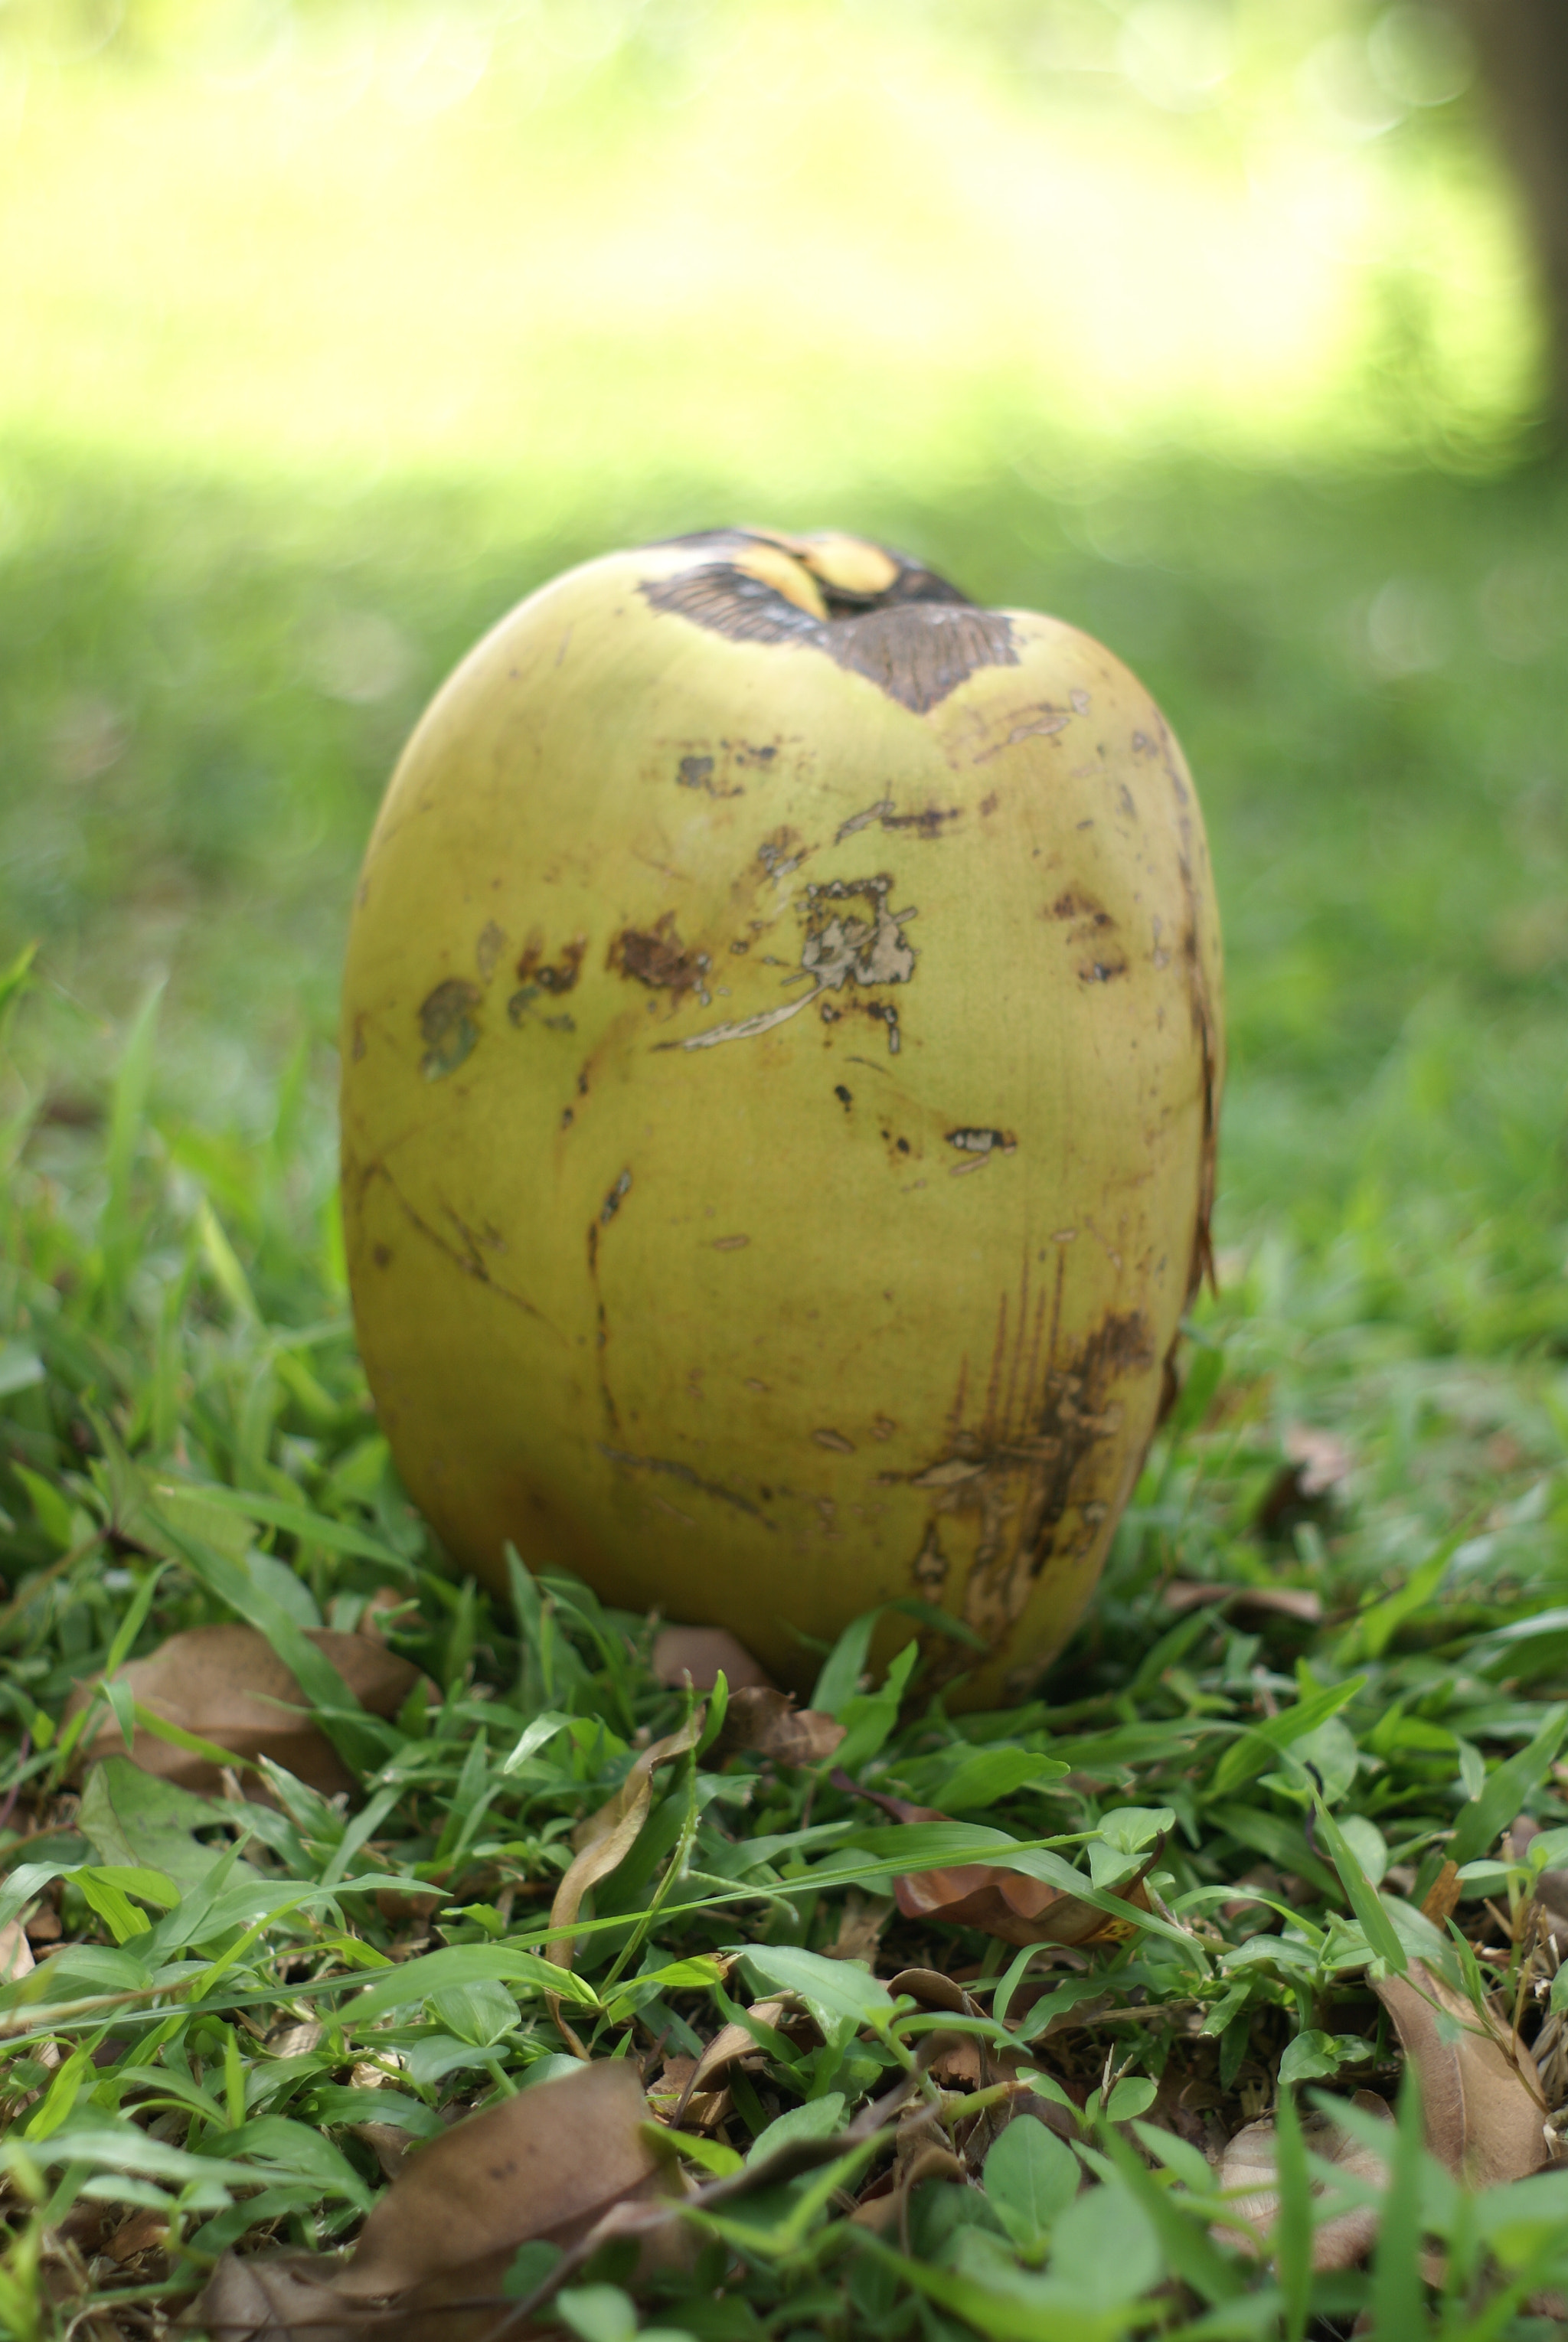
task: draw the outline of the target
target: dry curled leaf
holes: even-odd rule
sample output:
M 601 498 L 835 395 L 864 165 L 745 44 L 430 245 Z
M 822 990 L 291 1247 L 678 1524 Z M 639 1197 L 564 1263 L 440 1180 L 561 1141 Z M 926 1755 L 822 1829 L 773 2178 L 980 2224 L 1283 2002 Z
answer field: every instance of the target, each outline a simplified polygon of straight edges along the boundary
M 652 1653 L 652 1669 L 658 1681 L 670 1688 L 678 1688 L 689 1678 L 694 1691 L 712 1691 L 722 1671 L 732 1695 L 744 1688 L 773 1689 L 772 1677 L 730 1631 L 717 1627 L 666 1626 L 655 1636 Z
M 899 1876 L 892 1882 L 898 1908 L 905 1917 L 936 1920 L 974 1928 L 1020 1947 L 1037 1943 L 1086 1947 L 1119 1944 L 1134 1933 L 1133 1926 L 1066 1890 L 994 1865 L 970 1864 Z M 953 1817 L 934 1809 L 860 1788 L 840 1773 L 834 1782 L 869 1798 L 897 1821 L 907 1824 L 934 1822 L 953 1824 Z M 1144 1881 L 1159 1857 L 1164 1840 L 1160 1839 L 1134 1876 L 1115 1886 L 1116 1896 L 1138 1910 L 1150 1909 Z
M 15 1919 L 0 1928 L 0 1984 L 18 1980 L 31 1972 L 36 1964 L 22 1922 Z
M 846 1727 L 824 1712 L 813 1710 L 794 1711 L 793 1696 L 768 1686 L 754 1685 L 732 1691 L 723 1726 L 713 1749 L 715 1756 L 737 1753 L 754 1753 L 784 1764 L 803 1767 L 821 1762 L 834 1753 L 845 1736 Z
M 706 1712 L 699 1706 L 682 1727 L 643 1750 L 614 1795 L 572 1834 L 576 1857 L 561 1880 L 551 1907 L 551 1928 L 569 1928 L 576 1921 L 584 1895 L 617 1867 L 634 1846 L 652 1807 L 652 1774 L 659 1765 L 696 1746 Z M 546 1947 L 546 1957 L 555 1965 L 569 1969 L 574 1962 L 572 1937 L 563 1934 Z M 553 2020 L 579 2056 L 585 2054 L 563 2017 L 558 1996 L 547 1996 Z
M 1244 2227 L 1221 2229 L 1227 2240 L 1255 2255 L 1265 2250 L 1279 2215 L 1276 2129 L 1273 2117 L 1245 2125 L 1226 2146 L 1220 2170 L 1221 2187 L 1231 2195 L 1230 2211 Z M 1314 2228 L 1312 2267 L 1320 2271 L 1351 2268 L 1363 2259 L 1376 2238 L 1377 2207 L 1357 2204 L 1332 2216 Z M 1346 2175 L 1381 2187 L 1387 2177 L 1383 2160 L 1323 2114 L 1307 2114 L 1301 2118 L 1304 2142 L 1309 2152 L 1339 2167 Z M 1358 2090 L 1353 2101 L 1358 2107 L 1392 2121 L 1386 2104 L 1373 2094 Z M 1313 2182 L 1313 2195 L 1323 2194 L 1323 2183 Z
M 354 1781 L 329 1740 L 314 1722 L 298 1682 L 257 1629 L 237 1622 L 196 1627 L 174 1636 L 147 1657 L 124 1665 L 117 1676 L 137 1703 L 173 1724 L 247 1761 L 265 1756 L 326 1796 L 352 1788 Z M 418 1680 L 418 1670 L 372 1636 L 308 1628 L 305 1632 L 368 1711 L 383 1716 L 395 1714 Z M 141 1769 L 195 1790 L 213 1791 L 223 1787 L 219 1765 L 137 1727 L 129 1755 Z M 125 1752 L 117 1721 L 110 1715 L 81 1752 L 83 1765 Z M 75 1686 L 65 1706 L 67 1719 L 93 1696 L 93 1683 Z
M 1372 1987 L 1393 2020 L 1400 2041 L 1419 2077 L 1428 2148 L 1453 2176 L 1480 2189 L 1529 2176 L 1553 2159 L 1544 2128 L 1547 2110 L 1537 2088 L 1530 2058 L 1513 2027 L 1490 2013 L 1483 2022 L 1467 1997 L 1413 1959 L 1405 1977 L 1373 1978 Z
M 679 2101 L 672 2120 L 680 2121 L 695 2095 L 704 2090 L 735 2061 L 760 2052 L 754 2035 L 744 2026 L 733 2021 L 725 2024 L 705 2047 L 687 2083 L 685 2097 Z M 756 2024 L 793 2034 L 805 2033 L 815 2038 L 815 2029 L 803 2014 L 781 1999 L 764 1999 L 754 2003 L 749 2013 Z
M 686 2055 L 666 2057 L 660 2077 L 648 2087 L 649 2107 L 659 2120 L 691 2130 L 715 2131 L 727 2118 L 733 2106 L 728 2088 L 697 2091 L 694 2087 L 699 2061 Z

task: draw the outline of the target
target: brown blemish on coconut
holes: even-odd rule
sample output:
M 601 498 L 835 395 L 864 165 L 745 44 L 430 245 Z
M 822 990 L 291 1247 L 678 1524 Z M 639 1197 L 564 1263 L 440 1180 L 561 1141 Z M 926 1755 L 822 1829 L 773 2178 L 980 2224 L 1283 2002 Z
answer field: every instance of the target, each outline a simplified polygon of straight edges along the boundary
M 704 1006 L 709 1000 L 704 979 L 711 961 L 708 955 L 684 946 L 676 930 L 676 913 L 670 911 L 664 913 L 650 931 L 627 927 L 612 942 L 607 964 L 611 969 L 654 990 L 668 990 L 672 1006 L 677 1006 L 687 992 L 694 992 Z

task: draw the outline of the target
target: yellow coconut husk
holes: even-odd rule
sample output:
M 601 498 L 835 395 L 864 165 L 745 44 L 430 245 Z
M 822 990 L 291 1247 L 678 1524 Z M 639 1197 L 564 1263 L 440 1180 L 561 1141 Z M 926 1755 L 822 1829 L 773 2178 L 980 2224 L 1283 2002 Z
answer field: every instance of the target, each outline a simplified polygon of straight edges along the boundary
M 532 1566 L 577 1571 L 609 1602 L 733 1630 L 781 1682 L 808 1684 L 819 1644 L 861 1611 L 914 1595 L 983 1636 L 985 1654 L 928 1630 L 941 1672 L 968 1671 L 963 1696 L 986 1702 L 1024 1690 L 1081 1616 L 1169 1389 L 1180 1316 L 1205 1262 L 1223 1054 L 1218 926 L 1200 813 L 1181 751 L 1148 693 L 1104 647 L 1049 616 L 974 608 L 928 572 L 876 546 L 734 531 L 606 556 L 556 579 L 507 616 L 446 683 L 410 741 L 374 830 L 353 920 L 343 1015 L 344 1205 L 356 1326 L 381 1417 L 411 1493 L 457 1557 L 495 1585 L 508 1540 Z

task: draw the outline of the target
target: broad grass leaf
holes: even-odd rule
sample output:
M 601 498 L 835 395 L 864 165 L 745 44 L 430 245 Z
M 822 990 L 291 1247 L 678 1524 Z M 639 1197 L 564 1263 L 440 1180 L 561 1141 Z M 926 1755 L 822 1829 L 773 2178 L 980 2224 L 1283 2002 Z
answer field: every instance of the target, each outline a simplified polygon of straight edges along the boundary
M 638 2310 L 630 2297 L 620 2287 L 604 2283 L 564 2288 L 555 2296 L 554 2307 L 571 2331 L 583 2342 L 634 2342 L 639 2329 Z
M 316 2193 L 332 2196 L 369 2209 L 370 2192 L 343 2155 L 320 2130 L 282 2117 L 264 2115 L 218 2137 L 215 2142 L 228 2161 L 255 2157 L 284 2178 L 306 2182 Z
M 911 1639 L 894 1655 L 881 1686 L 875 1691 L 858 1694 L 843 1703 L 837 1710 L 838 1720 L 845 1726 L 845 1736 L 837 1753 L 840 1764 L 853 1774 L 880 1750 L 894 1732 L 912 1672 L 921 1655 L 918 1642 Z
M 276 1527 L 301 1540 L 340 1553 L 372 1560 L 404 1577 L 412 1576 L 412 1565 L 385 1542 L 357 1526 L 322 1514 L 299 1502 L 225 1486 L 169 1481 L 157 1484 L 152 1493 L 162 1509 L 175 1494 L 202 1506 L 205 1515 L 227 1513 L 235 1516 L 243 1533 L 232 1546 L 225 1537 L 215 1536 L 193 1515 L 178 1516 L 221 1551 L 243 1553 L 250 1542 L 249 1526 L 257 1522 Z
M 929 1758 L 900 1765 L 899 1777 L 918 1796 L 940 1798 L 940 1810 L 952 1815 L 988 1808 L 1022 1788 L 1065 1775 L 1069 1767 L 1053 1755 L 1015 1746 L 975 1748 L 958 1746 Z
M 1411 1960 L 1407 1975 L 1373 1978 L 1373 1987 L 1395 2025 L 1409 2067 L 1418 2077 L 1427 2148 L 1448 2171 L 1472 2187 L 1492 2187 L 1537 2172 L 1552 2159 L 1543 2130 L 1547 2113 L 1533 2080 L 1533 2065 L 1513 2027 L 1490 2013 L 1483 2020 L 1468 1997 L 1418 1960 Z
M 341 2004 L 342 2022 L 356 2028 L 393 2009 L 421 2004 L 434 1994 L 485 1979 L 523 1984 L 590 2008 L 598 2007 L 597 1996 L 589 1985 L 562 1971 L 542 1955 L 502 1943 L 454 1946 L 404 1962 L 377 1975 L 361 1993 Z
M 814 1709 L 836 1716 L 858 1691 L 868 1664 L 871 1640 L 883 1611 L 879 1608 L 855 1618 L 844 1629 L 818 1676 L 810 1704 Z
M 784 2147 L 803 2139 L 819 2140 L 832 2137 L 843 2125 L 846 2102 L 841 2092 L 831 2092 L 791 2107 L 767 2125 L 754 2141 L 744 2158 L 748 2165 L 758 2164 Z
M 1223 1753 L 1208 1786 L 1211 1797 L 1225 1797 L 1273 1765 L 1285 1748 L 1317 1729 L 1365 1688 L 1365 1676 L 1355 1676 L 1313 1693 L 1259 1725 L 1250 1726 Z
M 1372 1952 L 1397 1974 L 1403 1974 L 1409 1963 L 1403 1944 L 1377 1892 L 1362 1869 L 1354 1851 L 1321 1795 L 1314 1799 L 1316 1829 L 1335 1867 L 1345 1893 Z
M 140 1705 L 228 1753 L 242 1765 L 267 1756 L 325 1795 L 351 1788 L 354 1780 L 325 1732 L 312 1718 L 311 1705 L 298 1679 L 255 1626 L 224 1623 L 189 1629 L 170 1638 L 148 1657 L 127 1664 L 119 1676 Z M 330 1664 L 335 1681 L 373 1715 L 394 1716 L 418 1679 L 418 1670 L 372 1636 L 294 1628 L 309 1647 Z M 138 1729 L 130 1756 L 137 1767 L 191 1789 L 213 1789 L 222 1786 L 219 1765 Z M 121 1749 L 117 1725 L 101 1728 L 83 1752 L 85 1760 L 110 1760 Z M 91 1686 L 77 1685 L 66 1703 L 67 1720 L 93 1696 Z
M 1279 2060 L 1278 2077 L 1282 2086 L 1287 2087 L 1305 2081 L 1331 2077 L 1346 2063 L 1368 2058 L 1373 2053 L 1373 2045 L 1355 2037 L 1333 2035 L 1323 2029 L 1306 2028 L 1297 2033 L 1287 2044 Z
M 1022 2116 L 1009 2122 L 990 2147 L 984 2161 L 984 2193 L 1018 2250 L 1028 2258 L 1043 2254 L 1054 2222 L 1078 2192 L 1083 2169 L 1071 2151 L 1043 2122 Z
M 232 1811 L 145 1770 L 123 1756 L 114 1756 L 93 1767 L 83 1788 L 76 1825 L 104 1863 L 146 1867 L 162 1873 L 184 1889 L 194 1887 L 211 1871 L 215 1850 L 195 1839 L 194 1828 L 219 1827 L 232 1819 Z
M 1050 2266 L 1051 2277 L 1077 2294 L 1088 2307 L 1110 2309 L 1131 2302 L 1158 2284 L 1164 2272 L 1164 2257 L 1157 2237 L 1144 2210 L 1124 2184 L 1108 2181 L 1082 2192 L 1064 2209 L 1054 2228 Z
M 1528 1797 L 1547 1775 L 1568 1730 L 1568 1704 L 1548 1708 L 1539 1730 L 1526 1746 L 1489 1774 L 1479 1796 L 1461 1807 L 1446 1856 L 1460 1867 L 1490 1851 L 1501 1833 L 1515 1820 Z
M 755 1988 L 776 1994 L 794 1995 L 809 2009 L 825 2034 L 847 2018 L 858 2025 L 880 2026 L 892 2014 L 894 2004 L 889 1989 L 857 1963 L 834 1960 L 791 1945 L 735 1947 L 742 1966 Z
M 518 2017 L 516 2003 L 498 1980 L 479 1977 L 471 1982 L 438 1990 L 431 1995 L 427 2004 L 434 2018 L 461 2041 L 480 2047 L 488 2047 L 515 2027 Z
M 997 2244 L 966 2229 L 960 2237 L 958 2267 L 939 2267 L 904 2256 L 864 2228 L 855 2230 L 859 2250 L 876 2258 L 915 2290 L 996 2342 L 1116 2342 L 1140 2320 L 1139 2307 L 1130 2302 L 1102 2309 L 1084 2300 L 1074 2288 L 1022 2272 Z M 930 2330 L 944 2338 L 956 2331 L 948 2323 L 934 2324 Z
M 1119 2079 L 1112 2088 L 1105 2108 L 1106 2118 L 1113 2123 L 1133 2121 L 1148 2111 L 1158 2095 L 1157 2085 L 1147 2077 L 1128 2077 Z
M 1391 2337 L 1419 2334 L 1425 2317 L 1421 2268 L 1423 2233 L 1422 2146 L 1423 2121 L 1419 2068 L 1413 2060 L 1406 2067 L 1398 2106 L 1397 2128 L 1374 2252 L 1371 2304 L 1373 2332 Z
M 604 2209 L 652 2182 L 659 2166 L 641 2130 L 648 2111 L 636 2069 L 622 2059 L 584 2064 L 577 2073 L 519 2093 L 460 2123 L 411 2153 L 392 2187 L 375 2205 L 339 2287 L 346 2298 L 364 2300 L 398 2295 L 459 2271 L 471 2294 L 495 2289 L 519 2244 L 540 2237 L 564 2245 L 577 2240 Z

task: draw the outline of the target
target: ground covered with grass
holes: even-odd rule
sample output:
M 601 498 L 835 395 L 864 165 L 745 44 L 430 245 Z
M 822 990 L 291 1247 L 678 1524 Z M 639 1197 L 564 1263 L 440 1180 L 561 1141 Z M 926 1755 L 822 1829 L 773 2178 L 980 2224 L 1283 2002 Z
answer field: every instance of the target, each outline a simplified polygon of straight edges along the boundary
M 11 785 L 4 828 L 10 978 L 1 1386 L 1 2108 L 7 2232 L 0 2324 L 20 2335 L 155 2336 L 184 2313 L 213 2333 L 577 2334 L 1034 2336 L 1522 2336 L 1555 2330 L 1568 2289 L 1568 2176 L 1551 2169 L 1568 2077 L 1557 1946 L 1568 1941 L 1568 1278 L 1563 1130 L 1568 895 L 1559 478 L 1251 474 L 1175 460 L 1046 481 L 997 463 L 931 506 L 851 494 L 827 518 L 911 545 L 984 598 L 1053 607 L 1103 635 L 1147 676 L 1182 733 L 1205 796 L 1227 931 L 1233 1054 L 1217 1295 L 1194 1312 L 1183 1396 L 1148 1462 L 1093 1614 L 1028 1708 L 956 1716 L 913 1680 L 895 1696 L 853 1629 L 794 1718 L 756 1688 L 687 1689 L 657 1621 L 613 1615 L 534 1551 L 494 1596 L 451 1573 L 398 1489 L 352 1346 L 333 1196 L 330 1032 L 338 941 L 355 860 L 396 741 L 449 660 L 510 598 L 580 552 L 710 518 L 696 480 L 541 540 L 504 495 L 391 487 L 352 505 L 91 469 L 34 451 L 0 579 Z

